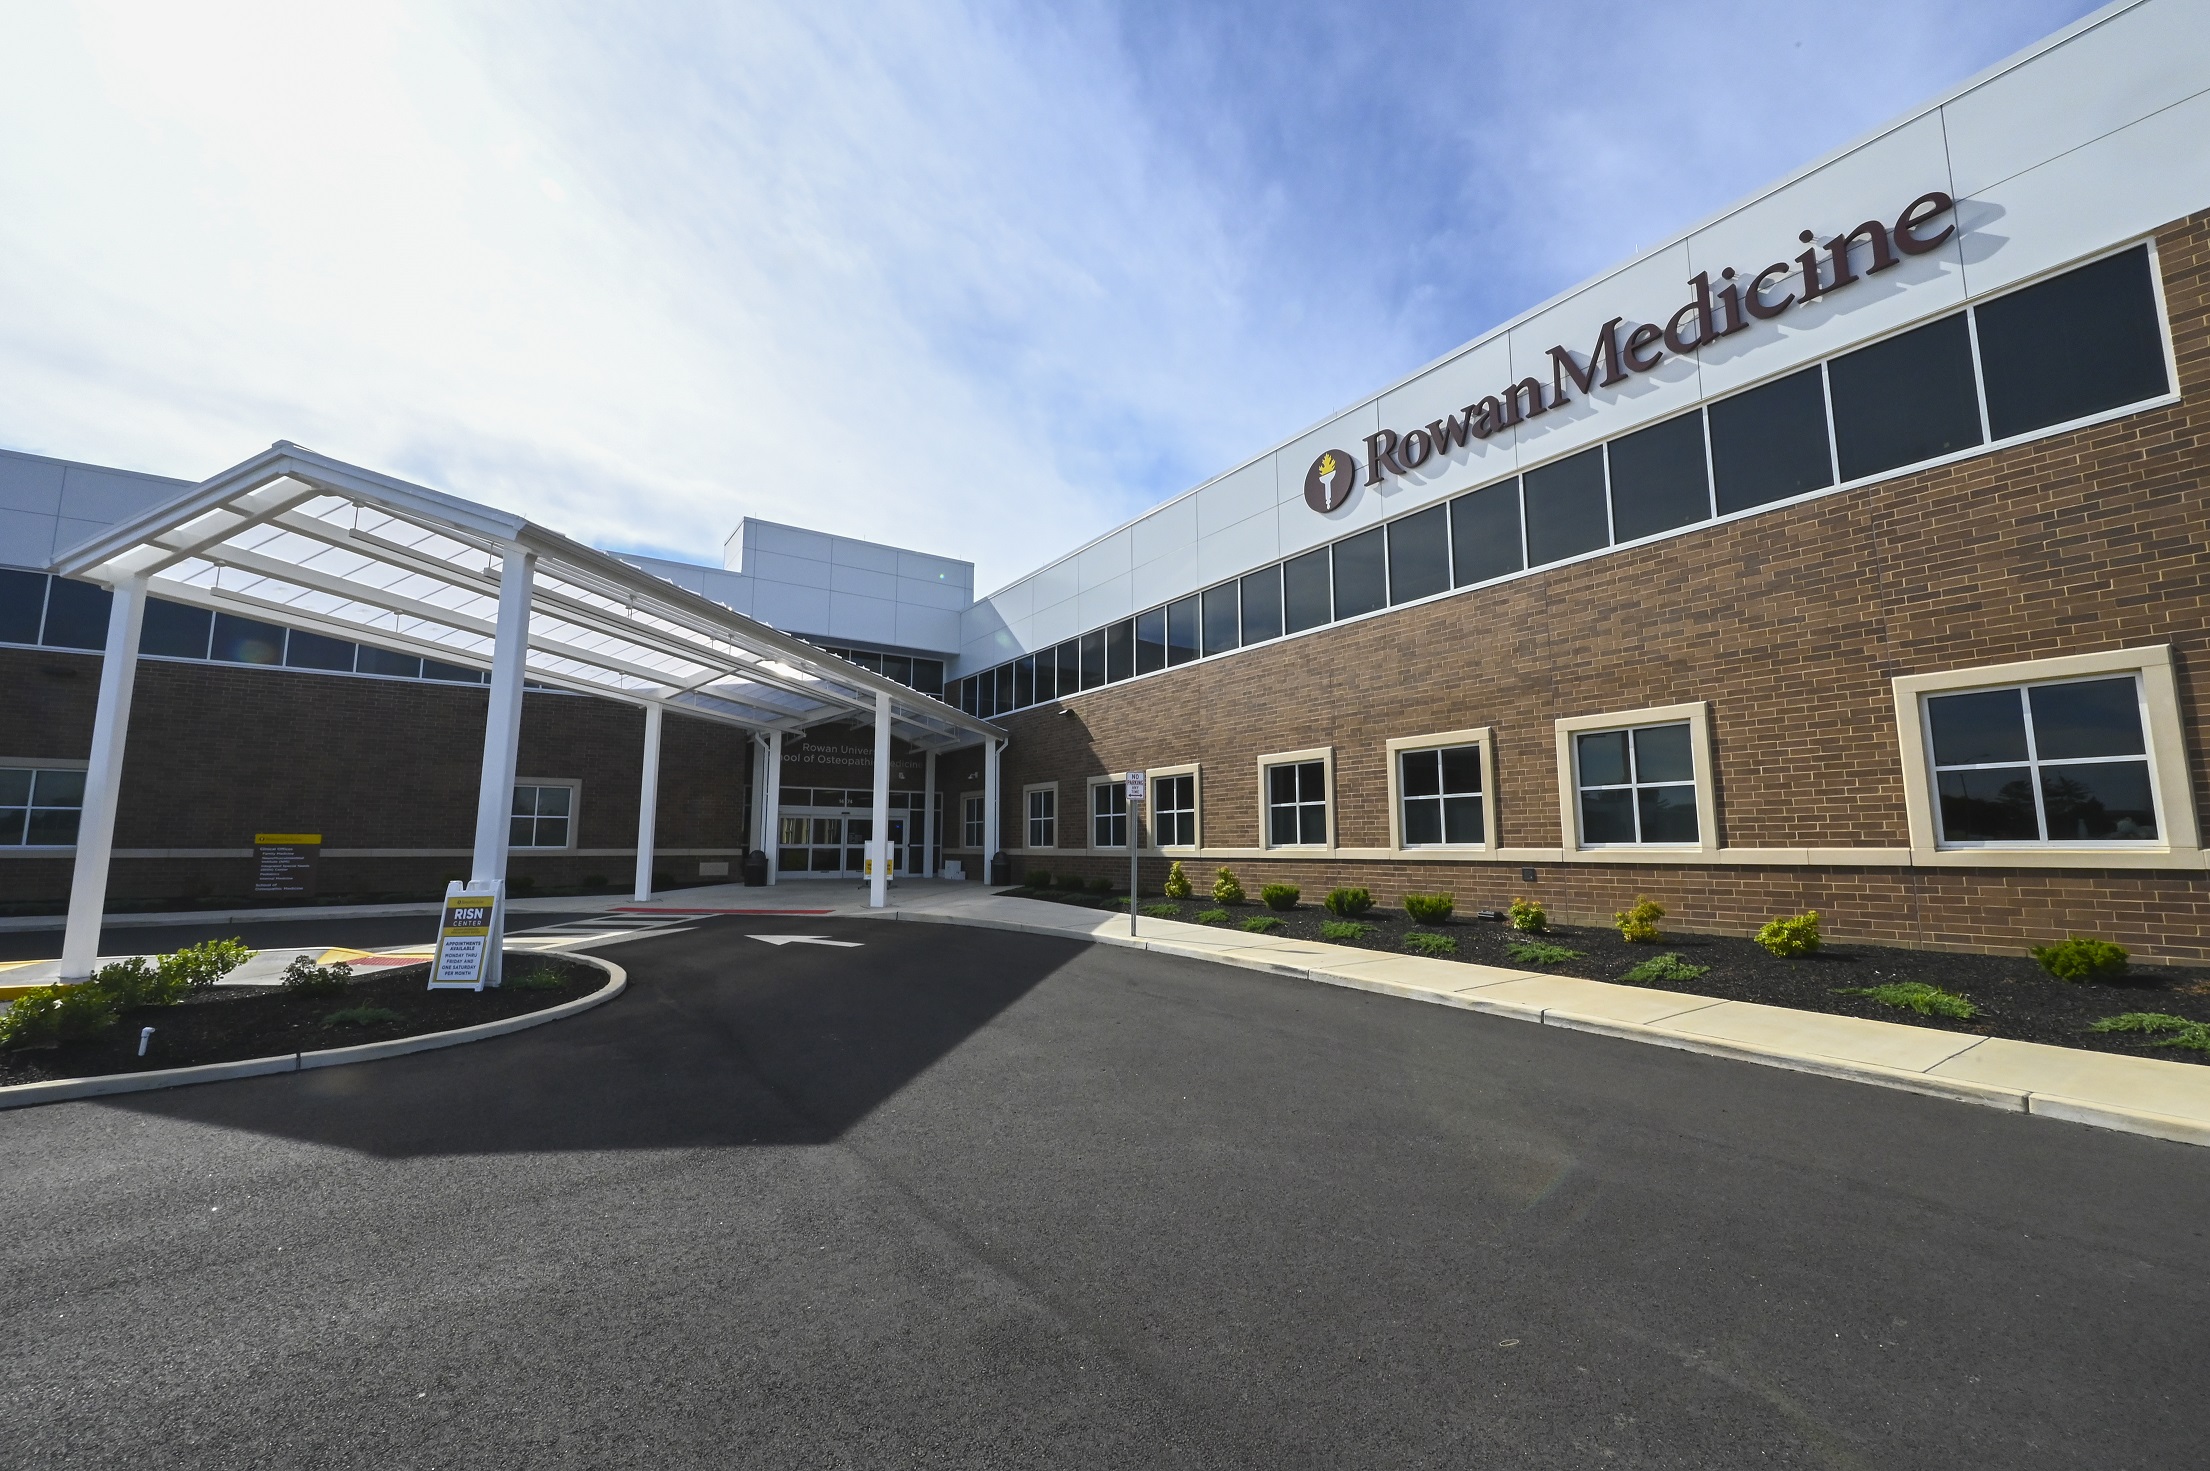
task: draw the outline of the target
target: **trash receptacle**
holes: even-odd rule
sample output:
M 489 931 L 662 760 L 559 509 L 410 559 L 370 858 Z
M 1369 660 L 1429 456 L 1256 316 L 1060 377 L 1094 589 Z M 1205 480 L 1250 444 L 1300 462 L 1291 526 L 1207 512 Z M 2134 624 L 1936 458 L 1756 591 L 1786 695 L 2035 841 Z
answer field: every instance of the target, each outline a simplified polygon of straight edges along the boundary
M 743 884 L 747 887 L 762 887 L 766 885 L 768 874 L 768 857 L 763 851 L 755 849 L 747 853 L 742 861 Z
M 992 856 L 990 867 L 990 884 L 997 886 L 1008 886 L 1012 883 L 1011 860 L 1007 853 L 1000 851 Z

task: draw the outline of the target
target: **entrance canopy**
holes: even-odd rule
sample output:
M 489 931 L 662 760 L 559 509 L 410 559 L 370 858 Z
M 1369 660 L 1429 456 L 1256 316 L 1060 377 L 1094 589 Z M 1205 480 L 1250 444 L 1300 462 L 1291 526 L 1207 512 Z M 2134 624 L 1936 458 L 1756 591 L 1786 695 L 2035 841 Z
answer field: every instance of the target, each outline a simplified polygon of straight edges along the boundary
M 152 596 L 257 618 L 487 671 L 495 662 L 504 558 L 518 549 L 533 559 L 524 675 L 530 682 L 642 705 L 656 704 L 762 732 L 789 732 L 856 716 L 870 722 L 887 694 L 894 736 L 928 751 L 1004 736 L 999 728 L 526 519 L 281 443 L 61 556 L 52 571 L 112 585 L 143 577 Z

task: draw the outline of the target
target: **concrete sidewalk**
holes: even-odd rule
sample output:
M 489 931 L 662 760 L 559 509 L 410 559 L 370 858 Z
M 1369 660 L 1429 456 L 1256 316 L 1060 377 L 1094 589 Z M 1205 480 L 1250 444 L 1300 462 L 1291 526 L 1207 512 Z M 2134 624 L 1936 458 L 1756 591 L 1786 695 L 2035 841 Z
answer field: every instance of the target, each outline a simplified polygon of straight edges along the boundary
M 998 895 L 971 885 L 945 885 L 929 892 L 907 891 L 890 910 L 856 912 L 903 920 L 960 923 L 1066 936 L 1228 964 L 1299 978 L 2061 1119 L 2192 1144 L 2210 1145 L 2210 1067 L 1994 1038 L 1971 1037 L 1932 1028 L 1815 1013 L 1698 995 L 1257 935 L 1141 916 L 1131 939 L 1128 916 Z

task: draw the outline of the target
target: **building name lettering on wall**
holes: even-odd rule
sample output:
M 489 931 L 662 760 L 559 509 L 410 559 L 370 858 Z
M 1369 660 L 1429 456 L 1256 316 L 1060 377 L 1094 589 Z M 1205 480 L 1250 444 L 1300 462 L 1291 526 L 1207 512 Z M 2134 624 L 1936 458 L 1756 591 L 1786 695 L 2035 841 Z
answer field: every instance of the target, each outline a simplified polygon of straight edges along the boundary
M 1708 344 L 1836 292 L 1861 278 L 1893 268 L 1905 257 L 1939 249 L 1957 230 L 1953 220 L 1937 230 L 1929 228 L 1955 207 L 1952 197 L 1932 190 L 1911 201 L 1890 225 L 1871 218 L 1819 245 L 1808 228 L 1797 237 L 1808 248 L 1792 259 L 1775 262 L 1744 281 L 1731 266 L 1721 270 L 1716 283 L 1706 270 L 1688 280 L 1692 295 L 1665 323 L 1645 322 L 1623 333 L 1624 316 L 1605 321 L 1584 362 L 1563 343 L 1548 348 L 1549 383 L 1531 374 L 1453 414 L 1405 432 L 1383 429 L 1366 438 L 1367 485 L 1380 484 L 1384 472 L 1403 475 L 1442 455 L 1568 403 L 1575 390 L 1585 395 L 1655 369 L 1667 355 L 1688 356 Z M 1306 498 L 1316 511 L 1333 511 L 1347 500 L 1356 478 L 1342 451 L 1330 449 L 1317 458 L 1306 480 Z M 1798 290 L 1777 289 L 1800 271 Z M 1860 272 L 1851 252 L 1860 248 L 1865 265 Z

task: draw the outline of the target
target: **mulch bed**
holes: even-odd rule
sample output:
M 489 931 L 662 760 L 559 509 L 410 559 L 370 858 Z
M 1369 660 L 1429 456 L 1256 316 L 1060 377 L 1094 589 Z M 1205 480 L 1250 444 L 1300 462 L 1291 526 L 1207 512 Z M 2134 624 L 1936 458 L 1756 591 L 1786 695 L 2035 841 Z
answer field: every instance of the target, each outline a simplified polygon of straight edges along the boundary
M 276 989 L 221 987 L 172 1006 L 126 1011 L 110 1031 L 97 1039 L 0 1053 L 0 1086 L 226 1062 L 380 1042 L 474 1025 L 538 1011 L 590 994 L 607 982 L 604 970 L 563 956 L 508 952 L 504 962 L 508 985 L 487 991 L 427 990 L 427 964 L 359 973 L 340 996 L 296 997 Z M 399 1020 L 330 1026 L 325 1020 L 334 1012 L 373 1005 L 398 1013 Z M 560 983 L 547 989 L 522 989 L 513 980 L 537 970 L 551 973 Z M 157 1029 L 145 1058 L 136 1056 L 140 1029 L 149 1024 Z
M 1657 945 L 1630 945 L 1611 929 L 1558 926 L 1545 936 L 1524 937 L 1502 923 L 1457 916 L 1442 926 L 1416 926 L 1401 912 L 1376 908 L 1358 920 L 1374 927 L 1358 940 L 1325 941 L 1320 926 L 1335 918 L 1313 904 L 1275 915 L 1286 923 L 1274 936 L 1405 955 L 1404 936 L 1418 929 L 1448 935 L 1458 943 L 1458 953 L 1442 959 L 1627 984 L 1624 973 L 1656 955 L 1671 952 L 1709 971 L 1693 981 L 1651 983 L 1659 989 L 1990 1036 L 2210 1065 L 2210 1054 L 2173 1047 L 2154 1047 L 2140 1034 L 2106 1034 L 2088 1030 L 2094 1020 L 2129 1012 L 2162 1012 L 2210 1024 L 2210 971 L 2135 964 L 2121 983 L 2074 984 L 2053 979 L 2031 957 L 1977 955 L 1830 941 L 1813 956 L 1787 960 L 1772 956 L 1748 939 L 1675 933 Z M 1923 982 L 1969 998 L 1983 1013 L 1970 1023 L 1923 1015 L 1836 991 L 1894 982 Z M 1516 962 L 1507 953 L 1508 942 L 1539 938 L 1583 953 L 1580 958 L 1549 967 Z M 1010 895 L 1101 909 L 1119 909 L 1119 903 L 1093 895 L 1013 890 Z M 1272 912 L 1259 903 L 1225 906 L 1235 917 L 1224 929 Z M 1176 905 L 1183 921 L 1218 905 L 1193 899 Z

